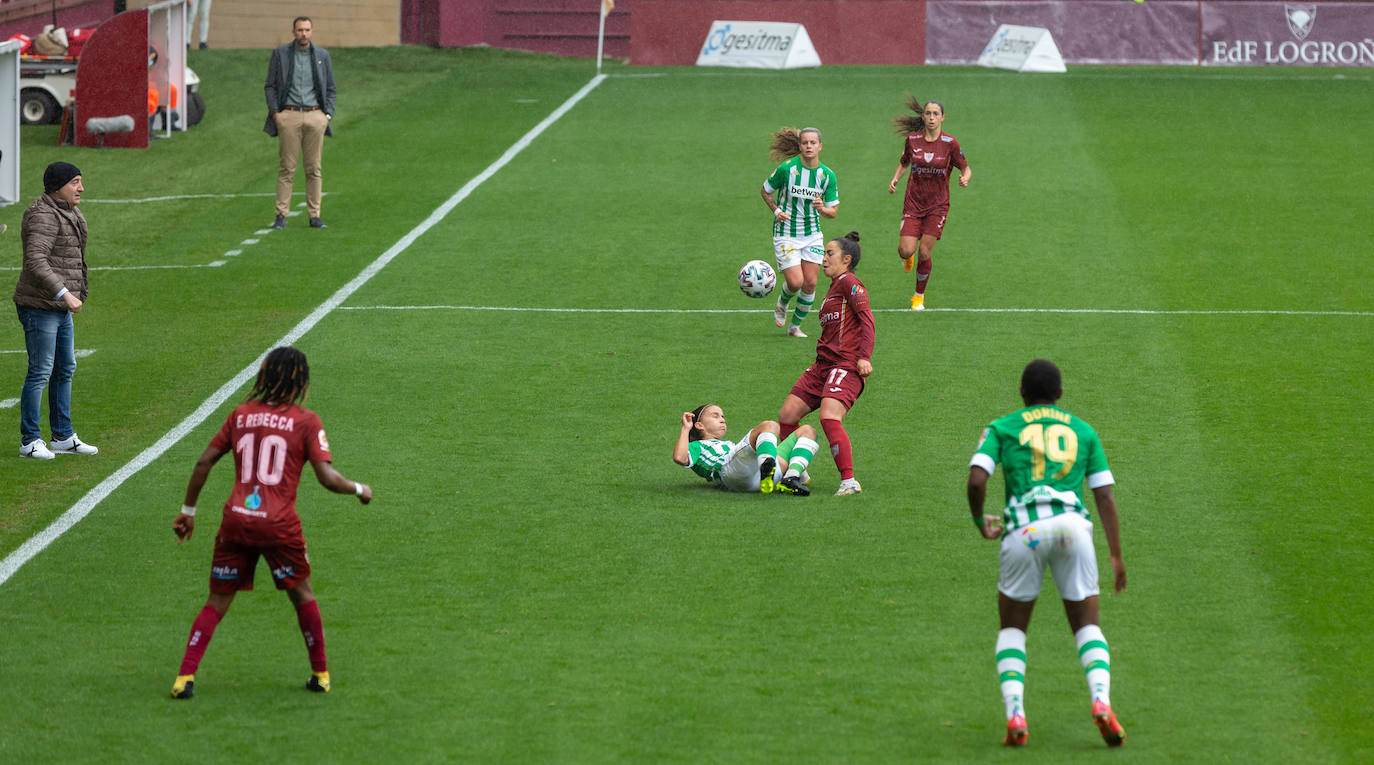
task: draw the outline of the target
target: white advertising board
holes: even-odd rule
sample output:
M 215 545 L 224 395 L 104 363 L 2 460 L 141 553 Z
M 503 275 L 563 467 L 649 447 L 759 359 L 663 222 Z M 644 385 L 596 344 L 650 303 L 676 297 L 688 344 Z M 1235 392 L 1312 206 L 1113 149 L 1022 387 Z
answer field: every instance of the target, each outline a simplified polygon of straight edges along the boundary
M 712 25 L 696 62 L 696 66 L 716 66 L 746 68 L 783 69 L 819 67 L 821 62 L 804 26 L 794 23 L 715 20 Z
M 998 29 L 979 57 L 977 64 L 985 67 L 1006 69 L 1022 72 L 1066 72 L 1066 66 L 1049 30 L 1044 28 L 1003 24 Z

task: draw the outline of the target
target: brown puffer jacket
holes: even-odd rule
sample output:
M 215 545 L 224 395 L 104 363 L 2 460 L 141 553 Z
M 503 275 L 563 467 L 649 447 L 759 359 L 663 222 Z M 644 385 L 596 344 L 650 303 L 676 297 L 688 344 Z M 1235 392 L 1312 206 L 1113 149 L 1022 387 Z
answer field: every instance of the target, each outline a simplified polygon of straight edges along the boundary
M 23 256 L 22 270 L 13 297 L 15 304 L 48 310 L 66 310 L 66 304 L 54 297 L 64 286 L 84 302 L 87 297 L 87 268 L 84 257 L 87 240 L 87 226 L 83 214 L 75 207 L 44 193 L 23 214 L 21 229 Z

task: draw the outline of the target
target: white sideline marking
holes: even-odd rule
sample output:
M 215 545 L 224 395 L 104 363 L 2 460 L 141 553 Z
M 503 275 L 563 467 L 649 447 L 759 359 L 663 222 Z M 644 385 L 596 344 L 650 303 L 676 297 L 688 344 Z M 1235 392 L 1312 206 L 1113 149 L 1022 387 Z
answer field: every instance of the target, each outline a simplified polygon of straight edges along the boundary
M 75 349 L 74 354 L 76 358 L 84 358 L 96 352 L 96 349 Z M 20 354 L 27 353 L 27 350 L 0 350 L 0 354 Z
M 206 264 L 179 264 L 151 265 L 125 266 L 89 266 L 87 270 L 94 271 L 114 271 L 137 270 L 176 269 L 184 269 L 210 267 L 217 264 L 213 263 Z M 22 267 L 0 267 L 0 271 L 17 271 L 22 270 Z
M 238 390 L 255 376 L 268 351 L 264 350 L 257 358 L 221 387 L 175 427 L 93 488 L 45 529 L 23 543 L 20 547 L 0 561 L 0 585 L 4 584 L 27 562 L 83 519 L 104 499 L 131 477 L 158 458 L 203 422 Z M 604 80 L 606 75 L 598 75 L 523 136 L 485 170 L 465 184 L 429 216 L 371 263 L 357 276 L 339 289 L 272 346 L 291 345 L 297 341 L 430 229 L 440 222 L 478 187 L 506 165 Z
M 17 406 L 20 402 L 20 398 L 9 398 L 0 400 L 0 409 L 5 409 Z M 95 349 L 76 349 L 74 355 L 78 358 L 84 358 L 96 352 Z M 0 354 L 14 354 L 27 353 L 27 350 L 0 350 Z
M 1180 310 L 1112 309 L 998 308 L 928 308 L 923 312 L 982 313 L 1047 313 L 1166 315 L 1284 315 L 1307 316 L 1345 316 L 1374 317 L 1374 311 L 1303 311 L 1281 310 Z M 772 309 L 701 309 L 567 308 L 451 305 L 421 305 L 411 306 L 378 305 L 374 306 L 339 306 L 340 310 L 450 310 L 571 313 L 671 313 L 694 314 L 770 313 Z M 917 313 L 905 308 L 874 308 L 873 312 Z
M 174 195 L 129 199 L 83 199 L 81 203 L 90 204 L 136 204 L 165 201 L 197 199 L 227 199 L 244 198 L 275 197 L 275 192 L 265 192 L 263 193 L 211 194 L 198 194 Z M 306 192 L 293 192 L 293 195 L 302 195 Z M 323 197 L 328 195 L 332 192 L 321 192 Z
M 225 251 L 224 255 L 228 257 L 233 257 L 242 254 L 243 250 L 241 249 L 234 249 L 234 250 Z
M 259 239 L 250 238 L 242 241 L 240 244 L 246 246 L 255 244 L 259 242 Z

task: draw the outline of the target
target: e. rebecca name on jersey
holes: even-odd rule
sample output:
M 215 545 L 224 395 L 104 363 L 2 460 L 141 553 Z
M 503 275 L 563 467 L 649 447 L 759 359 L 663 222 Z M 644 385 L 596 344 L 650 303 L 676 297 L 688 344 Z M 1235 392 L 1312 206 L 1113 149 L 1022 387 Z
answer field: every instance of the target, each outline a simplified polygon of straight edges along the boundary
M 235 419 L 235 428 L 240 429 L 266 427 L 289 432 L 294 431 L 295 418 L 272 413 L 250 413 L 237 415 Z

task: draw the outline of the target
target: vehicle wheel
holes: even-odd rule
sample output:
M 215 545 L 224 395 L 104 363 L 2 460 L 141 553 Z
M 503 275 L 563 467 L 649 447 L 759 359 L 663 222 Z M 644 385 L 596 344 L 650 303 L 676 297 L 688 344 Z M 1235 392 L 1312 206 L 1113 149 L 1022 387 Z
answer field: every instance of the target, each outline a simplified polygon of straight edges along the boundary
M 187 104 L 187 123 L 188 127 L 195 126 L 202 120 L 205 110 L 205 104 L 202 97 L 198 91 L 192 91 Z
M 61 112 L 60 106 L 48 93 L 37 89 L 26 89 L 21 92 L 21 106 L 20 110 L 21 124 L 29 125 L 48 124 L 55 124 L 59 121 Z

